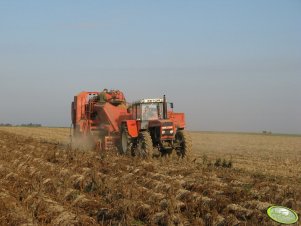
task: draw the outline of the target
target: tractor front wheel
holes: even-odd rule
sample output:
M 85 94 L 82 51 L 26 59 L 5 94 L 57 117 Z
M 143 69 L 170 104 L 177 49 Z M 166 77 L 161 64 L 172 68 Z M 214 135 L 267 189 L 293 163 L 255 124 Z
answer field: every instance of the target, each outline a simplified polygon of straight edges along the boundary
M 183 158 L 189 154 L 191 152 L 192 148 L 192 141 L 190 136 L 188 132 L 183 130 L 178 130 L 175 136 L 176 142 L 177 142 L 179 147 L 177 148 L 177 152 L 178 156 Z
M 122 126 L 121 139 L 121 145 L 120 150 L 121 148 L 121 154 L 130 154 L 131 152 L 131 146 L 132 146 L 131 142 L 131 138 L 129 134 L 126 126 L 124 126 L 123 128 Z
M 137 145 L 136 150 L 136 156 L 143 158 L 145 158 L 152 157 L 153 153 L 153 146 L 152 139 L 148 131 L 143 131 L 139 132 Z

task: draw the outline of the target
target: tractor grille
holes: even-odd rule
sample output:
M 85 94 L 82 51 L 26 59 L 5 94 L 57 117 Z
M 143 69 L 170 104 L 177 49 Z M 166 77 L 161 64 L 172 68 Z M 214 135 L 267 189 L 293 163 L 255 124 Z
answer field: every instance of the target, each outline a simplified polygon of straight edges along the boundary
M 162 125 L 162 136 L 172 136 L 174 133 L 173 122 L 163 122 Z
M 173 126 L 173 122 L 163 122 L 162 125 L 162 127 L 169 126 Z

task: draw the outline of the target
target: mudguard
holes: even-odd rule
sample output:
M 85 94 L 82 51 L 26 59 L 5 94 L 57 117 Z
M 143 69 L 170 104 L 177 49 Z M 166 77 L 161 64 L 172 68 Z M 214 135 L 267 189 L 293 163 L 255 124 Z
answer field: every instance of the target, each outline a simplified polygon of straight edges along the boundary
M 138 132 L 136 120 L 127 120 L 126 123 L 128 130 L 129 135 L 134 138 L 138 137 Z

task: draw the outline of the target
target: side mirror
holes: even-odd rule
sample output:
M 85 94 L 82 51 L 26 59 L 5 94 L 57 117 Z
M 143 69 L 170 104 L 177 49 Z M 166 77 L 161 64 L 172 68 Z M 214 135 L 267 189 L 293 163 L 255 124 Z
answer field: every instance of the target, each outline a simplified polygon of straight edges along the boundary
M 170 103 L 170 108 L 173 109 L 174 107 L 173 103 Z

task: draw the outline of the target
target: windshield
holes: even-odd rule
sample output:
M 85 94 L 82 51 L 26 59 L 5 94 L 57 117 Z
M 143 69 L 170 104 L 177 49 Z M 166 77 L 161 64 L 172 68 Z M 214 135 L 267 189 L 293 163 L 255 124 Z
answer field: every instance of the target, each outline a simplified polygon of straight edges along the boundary
M 142 120 L 152 120 L 161 119 L 162 117 L 162 103 L 149 103 L 147 104 L 142 104 Z

